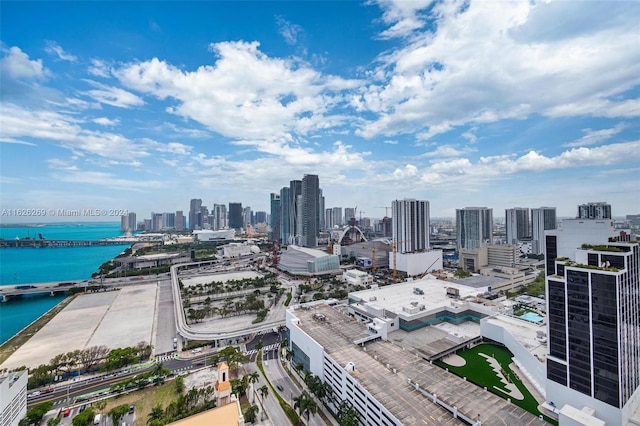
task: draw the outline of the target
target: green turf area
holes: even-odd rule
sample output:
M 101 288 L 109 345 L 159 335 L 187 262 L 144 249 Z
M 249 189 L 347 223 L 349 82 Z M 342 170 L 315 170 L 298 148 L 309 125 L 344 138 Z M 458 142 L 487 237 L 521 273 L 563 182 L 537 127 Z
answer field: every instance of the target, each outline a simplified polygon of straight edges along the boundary
M 521 401 L 511 396 L 511 402 L 537 416 L 541 414 L 537 408 L 539 404 L 515 374 L 509 367 L 512 362 L 513 356 L 509 350 L 502 346 L 491 344 L 481 344 L 470 349 L 456 352 L 458 355 L 465 359 L 466 363 L 463 367 L 452 366 L 442 361 L 437 361 L 434 363 L 443 368 L 448 368 L 449 371 L 461 377 L 466 377 L 468 381 L 472 382 L 505 399 L 509 398 L 509 395 L 494 388 L 494 386 L 508 392 L 507 388 L 498 375 L 493 369 L 487 359 L 479 354 L 481 353 L 496 359 L 500 365 L 502 373 L 507 379 L 517 387 L 524 396 Z M 545 417 L 545 420 L 557 424 L 552 420 Z

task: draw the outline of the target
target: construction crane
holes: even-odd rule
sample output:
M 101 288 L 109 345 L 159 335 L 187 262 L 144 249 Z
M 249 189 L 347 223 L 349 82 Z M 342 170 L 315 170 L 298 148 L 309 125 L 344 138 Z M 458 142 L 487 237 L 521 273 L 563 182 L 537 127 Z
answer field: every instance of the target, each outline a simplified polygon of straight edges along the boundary
M 384 208 L 385 210 L 385 216 L 388 217 L 389 217 L 388 211 L 391 207 L 376 206 L 376 208 Z

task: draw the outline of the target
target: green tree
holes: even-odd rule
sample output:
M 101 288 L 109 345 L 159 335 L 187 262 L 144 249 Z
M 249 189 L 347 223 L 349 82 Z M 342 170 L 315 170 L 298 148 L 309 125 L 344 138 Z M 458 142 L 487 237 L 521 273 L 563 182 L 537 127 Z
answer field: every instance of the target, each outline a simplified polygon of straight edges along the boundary
M 50 402 L 43 402 L 28 410 L 26 414 L 26 418 L 28 419 L 31 424 L 39 424 L 42 419 L 47 412 L 53 407 L 53 402 L 49 401 Z
M 59 417 L 52 417 L 47 420 L 47 426 L 58 426 L 61 422 L 62 419 Z
M 338 421 L 341 426 L 358 426 L 360 418 L 360 413 L 354 408 L 350 402 L 346 401 L 342 401 L 338 408 Z
M 99 412 L 103 412 L 101 411 L 104 410 L 107 404 L 107 401 L 103 399 L 103 400 L 96 401 L 93 405 Z
M 160 403 L 153 408 L 149 414 L 147 421 L 147 425 L 152 426 L 159 426 L 164 424 L 164 411 Z
M 127 404 L 123 404 L 118 406 L 117 406 L 108 411 L 107 414 L 112 420 L 113 425 L 118 425 L 120 424 L 120 420 L 127 414 L 129 410 L 129 406 Z
M 252 423 L 257 419 L 258 407 L 257 405 L 251 405 L 244 413 L 244 418 L 245 422 Z
M 294 405 L 294 409 L 298 410 L 301 416 L 305 417 L 309 420 L 310 415 L 317 413 L 317 404 L 309 394 L 305 391 L 300 395 L 294 398 L 293 397 Z
M 262 385 L 258 390 L 260 393 L 263 399 L 267 396 L 269 391 L 267 390 L 269 389 L 267 385 Z
M 185 388 L 184 384 L 184 380 L 183 376 L 180 375 L 176 377 L 175 382 L 175 389 L 176 393 L 180 395 L 181 394 L 183 393 Z
M 72 422 L 73 426 L 86 426 L 93 425 L 95 415 L 94 411 L 92 407 L 90 407 L 81 412 L 73 418 Z

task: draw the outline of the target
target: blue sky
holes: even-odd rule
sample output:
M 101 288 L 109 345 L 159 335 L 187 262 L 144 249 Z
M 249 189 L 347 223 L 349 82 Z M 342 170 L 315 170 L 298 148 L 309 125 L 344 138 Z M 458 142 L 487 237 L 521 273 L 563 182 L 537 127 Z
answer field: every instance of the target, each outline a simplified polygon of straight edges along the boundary
M 269 194 L 306 174 L 318 174 L 328 207 L 358 207 L 364 216 L 380 218 L 395 198 L 429 199 L 432 217 L 453 216 L 457 207 L 491 206 L 496 217 L 504 216 L 504 208 L 555 206 L 560 216 L 575 216 L 576 205 L 592 201 L 610 202 L 615 216 L 640 212 L 640 2 L 495 2 L 418 0 L 414 1 L 186 2 L 0 2 L 0 65 L 0 200 L 2 209 L 129 209 L 141 219 L 153 212 L 188 210 L 190 198 L 202 198 L 205 205 L 239 201 L 255 210 L 268 210 Z M 3 216 L 1 222 L 16 222 L 18 218 Z

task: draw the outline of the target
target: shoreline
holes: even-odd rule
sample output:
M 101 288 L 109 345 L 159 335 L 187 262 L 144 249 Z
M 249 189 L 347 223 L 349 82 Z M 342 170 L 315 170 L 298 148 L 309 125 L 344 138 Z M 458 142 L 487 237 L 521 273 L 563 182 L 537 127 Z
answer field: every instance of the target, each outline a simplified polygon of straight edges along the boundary
M 0 345 L 0 370 L 2 370 L 2 364 L 16 351 L 24 344 L 39 330 L 43 327 L 73 300 L 75 299 L 76 295 L 70 295 L 64 299 L 12 336 L 12 337 Z

